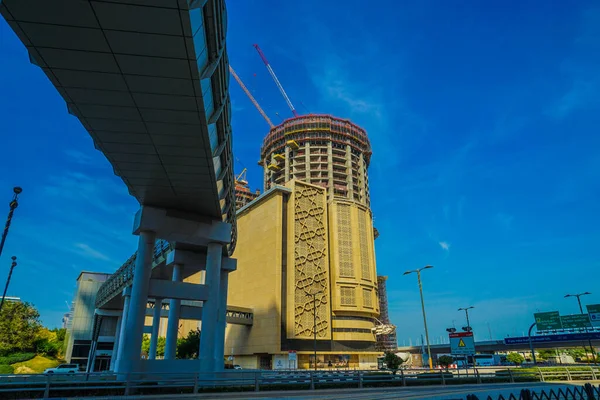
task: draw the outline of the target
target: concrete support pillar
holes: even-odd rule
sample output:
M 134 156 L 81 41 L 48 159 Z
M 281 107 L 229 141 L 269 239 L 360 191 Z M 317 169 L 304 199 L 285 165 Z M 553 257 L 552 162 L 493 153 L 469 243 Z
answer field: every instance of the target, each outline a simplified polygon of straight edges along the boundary
M 367 203 L 366 198 L 366 192 L 365 171 L 364 154 L 359 155 L 359 188 L 358 188 L 360 192 L 360 201 L 363 205 Z
M 219 307 L 217 324 L 215 352 L 215 360 L 216 358 L 215 370 L 218 371 L 224 370 L 224 345 L 225 341 L 226 319 L 227 300 L 228 288 L 228 278 L 229 272 L 227 271 L 221 270 L 219 294 Z
M 175 359 L 176 355 L 176 351 L 178 332 L 180 313 L 181 300 L 171 299 L 170 302 L 168 320 L 165 349 L 164 359 Z M 181 273 L 182 265 L 178 264 L 174 264 L 173 267 L 172 281 L 177 282 L 181 282 Z
M 221 279 L 220 278 L 221 272 L 222 250 L 223 245 L 219 243 L 209 243 L 207 251 L 206 270 L 206 284 L 208 287 L 208 300 L 204 302 L 202 314 L 202 328 L 201 332 L 199 353 L 201 365 L 201 371 L 210 372 L 215 371 L 216 362 L 215 357 L 216 336 L 219 308 L 221 301 L 219 296 Z
M 333 200 L 334 194 L 334 188 L 333 165 L 333 158 L 332 143 L 330 140 L 327 144 L 327 162 L 328 184 L 328 198 L 330 201 Z
M 311 175 L 310 170 L 311 172 L 310 159 L 310 143 L 307 139 L 305 142 L 305 172 L 306 176 L 305 180 L 307 183 L 311 183 Z
M 125 328 L 126 330 L 129 309 L 131 288 L 127 287 L 123 292 L 123 296 L 124 302 L 123 312 L 121 318 L 121 324 L 119 329 L 117 349 L 117 353 L 113 354 L 114 366 L 114 371 L 118 371 L 118 361 L 121 357 L 123 347 L 122 342 L 125 336 Z M 113 364 L 113 361 L 110 362 Z
M 155 301 L 152 324 L 152 329 L 149 348 L 149 354 L 148 359 L 155 359 L 156 355 L 158 340 L 162 307 L 162 299 L 158 298 Z
M 266 157 L 263 161 L 263 190 L 265 191 L 269 189 L 268 181 L 268 177 L 269 171 L 267 167 L 268 163 Z
M 287 145 L 285 148 L 285 168 L 284 175 L 285 173 L 284 179 L 284 183 L 289 181 L 290 179 L 290 162 L 291 164 L 290 155 L 290 149 Z
M 109 370 L 113 371 L 115 370 L 118 353 L 119 347 L 119 343 L 121 331 L 122 320 L 122 316 L 118 316 L 117 323 L 115 333 L 115 337 L 113 347 L 110 364 Z
M 139 234 L 138 249 L 134 272 L 129 309 L 122 349 L 118 363 L 118 373 L 138 372 L 139 368 L 143 331 L 151 272 L 151 265 L 156 235 L 155 232 L 147 231 L 141 231 Z
M 346 168 L 347 180 L 346 178 L 348 189 L 348 197 L 350 200 L 354 200 L 353 179 L 352 156 L 352 149 L 350 145 L 346 145 Z

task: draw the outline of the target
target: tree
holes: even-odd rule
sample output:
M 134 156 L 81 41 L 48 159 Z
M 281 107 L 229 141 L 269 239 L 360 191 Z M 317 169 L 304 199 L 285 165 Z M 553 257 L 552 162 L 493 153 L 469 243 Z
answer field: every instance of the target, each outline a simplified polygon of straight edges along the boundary
M 521 354 L 517 353 L 509 353 L 506 358 L 506 360 L 516 365 L 521 365 L 525 360 L 525 359 Z
M 35 338 L 34 345 L 34 349 L 37 354 L 53 357 L 57 355 L 60 349 L 60 347 L 57 341 L 57 336 L 55 332 L 43 327 L 38 330 Z
M 157 342 L 156 356 L 159 357 L 164 357 L 164 353 L 166 342 L 166 338 L 164 337 L 158 337 Z M 142 348 L 142 352 L 146 354 L 149 354 L 150 342 L 150 335 L 144 335 L 143 337 Z
M 579 361 L 585 358 L 587 354 L 585 353 L 587 352 L 580 348 L 573 348 L 571 349 L 567 349 L 567 354 L 571 356 L 575 361 Z
M 454 361 L 453 357 L 447 355 L 443 355 L 439 357 L 438 358 L 438 364 L 440 364 L 442 366 L 448 371 L 449 367 Z
M 52 330 L 52 331 L 56 333 L 56 338 L 58 342 L 64 342 L 64 341 L 66 337 L 66 329 L 64 328 L 56 328 Z
M 387 368 L 391 370 L 394 375 L 397 371 L 400 367 L 404 360 L 398 356 L 394 353 L 390 352 L 386 352 L 385 356 L 384 357 L 384 363 L 386 364 Z
M 556 351 L 552 349 L 541 349 L 536 351 L 538 359 L 545 360 L 551 359 L 556 357 Z
M 34 351 L 38 334 L 42 326 L 39 317 L 39 313 L 35 307 L 29 303 L 25 302 L 5 302 L 0 317 L 0 355 L 4 355 L 20 351 Z
M 186 338 L 178 339 L 177 344 L 176 357 L 180 359 L 192 359 L 197 358 L 199 351 L 201 331 L 198 329 L 189 332 Z

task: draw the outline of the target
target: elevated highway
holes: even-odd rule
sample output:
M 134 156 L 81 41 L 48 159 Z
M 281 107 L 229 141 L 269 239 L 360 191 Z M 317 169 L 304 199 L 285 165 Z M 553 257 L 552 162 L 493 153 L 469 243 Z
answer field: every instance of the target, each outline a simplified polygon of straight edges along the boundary
M 223 0 L 1 0 L 0 12 L 27 49 L 30 62 L 40 67 L 66 103 L 66 110 L 77 118 L 140 205 L 133 224 L 133 233 L 139 236 L 138 250 L 134 258 L 120 268 L 101 290 L 98 302 L 99 309 L 117 303 L 123 305 L 114 352 L 117 356 L 115 370 L 122 373 L 169 370 L 188 368 L 174 359 L 181 300 L 202 301 L 203 332 L 200 348 L 201 368 L 207 372 L 222 369 L 223 342 L 226 319 L 227 275 L 236 268 L 235 260 L 230 257 L 235 249 L 236 231 L 228 61 L 226 46 L 227 13 Z M 167 301 L 170 305 L 165 362 L 139 359 L 147 303 L 152 294 L 157 302 Z M 194 288 L 181 281 L 183 275 L 205 270 L 205 282 Z M 156 243 L 160 253 L 168 242 L 168 253 L 162 263 L 155 263 Z M 151 349 L 156 347 L 157 322 L 154 322 Z M 154 321 L 160 320 L 160 314 L 154 314 Z
M 481 341 L 475 343 L 475 348 L 478 353 L 486 353 L 490 354 L 498 352 L 508 352 L 529 351 L 530 349 L 527 336 L 520 338 L 513 338 L 520 343 L 508 344 L 503 340 Z M 583 346 L 588 346 L 588 339 L 580 340 L 550 341 L 533 341 L 534 349 L 570 348 L 580 348 Z M 451 350 L 449 344 L 443 344 L 439 345 L 431 345 L 432 358 L 439 354 L 450 354 Z M 420 354 L 422 351 L 422 346 L 402 346 L 397 349 L 401 352 L 407 352 L 413 354 Z M 596 347 L 600 347 L 600 338 L 591 340 L 592 345 Z M 534 335 L 532 338 L 536 338 Z

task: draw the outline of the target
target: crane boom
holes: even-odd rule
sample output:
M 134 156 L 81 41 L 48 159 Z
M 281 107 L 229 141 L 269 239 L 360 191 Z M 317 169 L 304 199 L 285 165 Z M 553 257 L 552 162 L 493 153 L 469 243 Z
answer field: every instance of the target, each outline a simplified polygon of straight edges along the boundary
M 269 124 L 270 128 L 274 128 L 274 125 L 269 118 L 249 91 L 236 73 L 233 68 L 229 64 L 229 70 L 242 89 L 246 94 L 249 98 L 253 104 L 266 121 Z
M 299 116 L 284 89 L 266 58 L 266 57 L 258 45 L 259 44 L 254 44 L 254 46 L 265 65 L 280 91 L 292 112 L 295 117 Z

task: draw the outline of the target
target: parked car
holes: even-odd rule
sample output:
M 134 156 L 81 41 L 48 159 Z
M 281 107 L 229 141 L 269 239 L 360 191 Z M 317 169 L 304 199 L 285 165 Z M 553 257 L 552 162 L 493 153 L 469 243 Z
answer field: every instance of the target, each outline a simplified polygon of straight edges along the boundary
M 53 374 L 55 373 L 60 374 L 73 373 L 77 373 L 79 369 L 79 365 L 77 364 L 61 364 L 54 368 L 49 368 L 44 371 L 45 374 Z
M 239 365 L 234 365 L 233 368 L 237 370 L 241 370 L 243 368 Z

